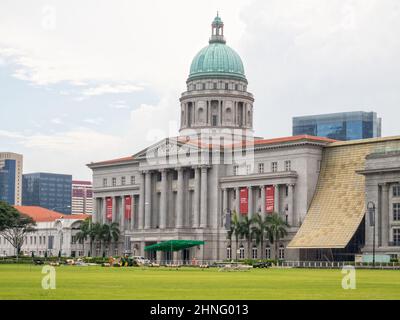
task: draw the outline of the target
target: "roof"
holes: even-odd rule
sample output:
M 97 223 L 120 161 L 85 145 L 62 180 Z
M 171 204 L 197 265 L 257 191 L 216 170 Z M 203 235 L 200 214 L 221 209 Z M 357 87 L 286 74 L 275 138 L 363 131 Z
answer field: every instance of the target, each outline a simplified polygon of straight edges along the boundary
M 90 215 L 82 214 L 72 215 L 68 215 L 62 214 L 52 210 L 37 206 L 14 206 L 19 212 L 28 216 L 32 218 L 36 222 L 51 222 L 60 219 L 70 219 L 83 220 L 91 217 Z
M 289 244 L 287 248 L 300 249 L 327 248 L 345 248 L 357 230 L 365 214 L 365 177 L 359 173 L 365 166 L 366 156 L 378 149 L 400 145 L 400 137 L 390 137 L 388 138 L 379 138 L 356 141 L 339 142 L 333 143 L 324 148 L 319 179 L 313 199 L 303 222 L 298 232 Z
M 204 245 L 205 243 L 204 241 L 190 240 L 170 240 L 151 245 L 144 248 L 145 251 L 178 251 L 189 248 L 195 246 Z
M 248 146 L 255 145 L 253 146 L 271 145 L 280 144 L 303 141 L 324 143 L 329 144 L 336 142 L 336 140 L 331 139 L 323 137 L 312 136 L 308 135 L 299 135 L 295 136 L 267 139 L 257 139 L 253 141 L 242 141 L 238 143 L 221 145 L 217 144 L 211 144 L 201 141 L 195 140 L 191 140 L 187 141 L 185 137 L 181 136 L 173 138 L 174 139 L 181 143 L 190 145 L 195 146 L 200 148 L 225 147 L 225 148 L 230 147 L 239 147 L 246 144 Z M 93 165 L 99 165 L 118 164 L 135 160 L 133 156 L 126 157 L 108 160 L 94 163 L 94 161 L 88 165 L 89 167 Z
M 188 81 L 189 81 L 201 78 L 211 78 L 215 77 L 224 78 L 236 78 L 247 82 L 242 61 L 239 55 L 232 48 L 221 42 L 213 42 L 199 51 L 192 61 Z

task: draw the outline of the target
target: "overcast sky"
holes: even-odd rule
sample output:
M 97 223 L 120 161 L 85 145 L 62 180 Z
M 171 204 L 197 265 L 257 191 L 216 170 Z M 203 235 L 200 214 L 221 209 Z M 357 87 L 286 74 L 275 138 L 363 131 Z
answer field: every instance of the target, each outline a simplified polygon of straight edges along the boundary
M 196 1 L 169 0 L 57 1 L 1 0 L 0 5 L 0 150 L 24 154 L 24 172 L 42 171 L 73 174 L 75 179 L 91 179 L 91 173 L 85 163 L 130 155 L 166 136 L 177 134 L 179 119 L 179 98 L 184 89 L 192 57 L 209 42 L 210 24 L 218 9 L 225 24 L 227 43 L 241 55 L 249 83 L 248 90 L 256 96 L 254 122 L 256 135 L 267 137 L 291 136 L 291 118 L 298 115 L 359 110 L 376 111 L 383 119 L 383 135 L 400 135 L 400 0 L 208 0 Z

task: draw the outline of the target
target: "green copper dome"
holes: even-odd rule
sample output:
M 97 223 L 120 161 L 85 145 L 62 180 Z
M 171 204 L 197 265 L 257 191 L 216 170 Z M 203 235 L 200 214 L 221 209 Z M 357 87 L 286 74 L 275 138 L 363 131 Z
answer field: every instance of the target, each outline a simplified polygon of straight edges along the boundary
M 194 58 L 191 65 L 188 81 L 204 78 L 233 78 L 239 80 L 247 81 L 245 75 L 242 61 L 239 55 L 231 48 L 225 44 L 225 40 L 223 34 L 223 23 L 219 16 L 217 16 L 212 23 L 212 28 L 213 32 L 209 42 L 209 45 L 201 50 Z

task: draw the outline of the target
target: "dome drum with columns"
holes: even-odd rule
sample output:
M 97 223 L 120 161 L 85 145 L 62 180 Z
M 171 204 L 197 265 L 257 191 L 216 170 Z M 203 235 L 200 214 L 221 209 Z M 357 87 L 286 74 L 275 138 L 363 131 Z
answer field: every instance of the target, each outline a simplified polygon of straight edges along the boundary
M 217 15 L 212 24 L 212 33 L 208 46 L 204 48 L 196 55 L 191 64 L 190 73 L 187 82 L 187 91 L 183 93 L 180 100 L 181 104 L 181 116 L 180 135 L 191 135 L 201 129 L 212 129 L 212 133 L 216 134 L 223 129 L 243 129 L 252 131 L 253 127 L 253 107 L 254 99 L 252 94 L 247 91 L 247 82 L 242 61 L 240 57 L 233 49 L 226 45 L 223 31 L 224 25 L 220 17 Z

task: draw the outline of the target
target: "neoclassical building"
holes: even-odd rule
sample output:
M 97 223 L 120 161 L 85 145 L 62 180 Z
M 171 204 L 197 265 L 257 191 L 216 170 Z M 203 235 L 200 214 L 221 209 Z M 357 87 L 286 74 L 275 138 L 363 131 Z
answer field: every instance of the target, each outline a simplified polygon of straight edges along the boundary
M 247 91 L 248 83 L 240 56 L 226 44 L 224 36 L 224 23 L 217 16 L 212 24 L 212 32 L 208 45 L 193 58 L 187 83 L 187 91 L 182 94 L 180 101 L 181 126 L 179 137 L 167 138 L 131 156 L 125 158 L 88 164 L 93 171 L 95 206 L 94 221 L 105 223 L 113 221 L 118 222 L 123 230 L 125 240 L 120 249 L 136 255 L 145 255 L 144 247 L 157 242 L 173 239 L 189 239 L 204 240 L 207 244 L 183 252 L 181 256 L 170 257 L 168 253 L 149 253 L 149 258 L 161 260 L 189 260 L 194 257 L 205 260 L 227 259 L 240 250 L 240 256 L 246 255 L 247 246 L 241 241 L 239 248 L 233 248 L 227 238 L 227 226 L 232 215 L 236 212 L 239 216 L 280 212 L 290 224 L 289 236 L 280 243 L 280 256 L 292 259 L 298 259 L 298 250 L 286 252 L 285 247 L 298 229 L 305 216 L 317 182 L 323 147 L 333 140 L 307 136 L 299 136 L 267 140 L 253 136 L 253 95 Z M 261 257 L 260 248 L 255 247 L 250 254 L 255 257 Z M 273 256 L 273 248 L 267 245 L 266 256 Z
M 398 155 L 400 148 L 400 137 L 380 138 L 346 142 L 336 142 L 330 139 L 305 135 L 271 139 L 259 138 L 253 134 L 254 98 L 248 90 L 248 83 L 240 56 L 225 43 L 223 21 L 217 16 L 212 23 L 212 33 L 207 46 L 199 51 L 191 63 L 186 92 L 182 93 L 179 108 L 181 122 L 180 136 L 166 138 L 128 157 L 88 164 L 93 172 L 94 206 L 93 221 L 103 223 L 118 222 L 122 231 L 119 251 L 137 255 L 145 255 L 151 259 L 161 261 L 180 260 L 189 261 L 193 258 L 200 260 L 220 260 L 234 258 L 238 252 L 240 257 L 261 258 L 261 249 L 267 258 L 275 256 L 274 246 L 267 242 L 264 248 L 254 243 L 249 253 L 245 241 L 240 241 L 236 249 L 235 242 L 227 240 L 227 233 L 233 213 L 241 219 L 246 215 L 279 213 L 290 225 L 288 235 L 278 243 L 278 257 L 288 260 L 327 260 L 348 259 L 358 252 L 371 253 L 372 229 L 365 215 L 366 203 L 375 200 L 377 220 L 377 241 L 380 252 L 392 255 L 400 254 L 400 183 Z M 145 246 L 172 239 L 199 240 L 205 241 L 205 245 L 174 254 L 144 251 Z M 388 148 L 395 150 L 389 154 L 380 152 Z

